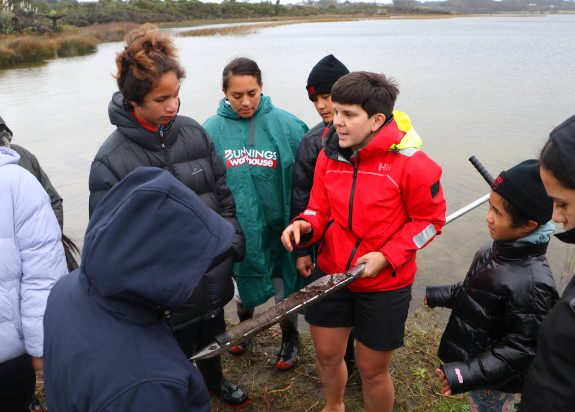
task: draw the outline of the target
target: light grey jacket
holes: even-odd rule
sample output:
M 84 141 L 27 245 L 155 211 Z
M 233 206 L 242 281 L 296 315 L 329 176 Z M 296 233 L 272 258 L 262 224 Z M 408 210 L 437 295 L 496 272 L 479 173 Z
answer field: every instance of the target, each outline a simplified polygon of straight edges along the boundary
M 43 317 L 48 295 L 56 280 L 68 272 L 61 240 L 61 231 L 50 205 L 49 197 L 39 183 L 29 172 L 18 166 L 19 156 L 16 152 L 5 147 L 0 147 L 0 333 L 0 363 L 4 362 L 26 353 L 36 357 L 43 357 Z

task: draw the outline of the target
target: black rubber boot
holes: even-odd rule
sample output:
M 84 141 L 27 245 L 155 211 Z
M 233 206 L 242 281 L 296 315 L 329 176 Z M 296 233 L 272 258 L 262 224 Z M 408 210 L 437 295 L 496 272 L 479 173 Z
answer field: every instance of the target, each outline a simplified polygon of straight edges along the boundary
M 196 365 L 202 374 L 203 379 L 210 393 L 211 393 L 219 397 L 228 405 L 235 408 L 239 408 L 244 406 L 249 403 L 250 399 L 248 394 L 236 385 L 224 378 L 222 374 L 222 367 L 220 355 L 215 357 L 196 361 Z
M 291 369 L 298 361 L 299 346 L 300 344 L 299 333 L 295 327 L 289 322 L 284 323 L 280 323 L 282 331 L 282 341 L 280 351 L 277 358 L 276 368 L 281 371 L 286 371 Z
M 240 323 L 253 317 L 255 309 L 253 308 L 248 310 L 244 309 L 241 303 L 236 302 L 237 306 L 237 312 Z M 246 340 L 230 348 L 227 350 L 233 354 L 240 355 L 244 353 L 250 341 Z

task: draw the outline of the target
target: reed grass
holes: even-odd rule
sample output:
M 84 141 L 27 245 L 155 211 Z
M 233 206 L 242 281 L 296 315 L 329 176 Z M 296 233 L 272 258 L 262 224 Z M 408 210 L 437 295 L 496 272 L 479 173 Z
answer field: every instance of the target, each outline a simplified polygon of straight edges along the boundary
M 92 52 L 97 49 L 97 40 L 92 37 L 88 37 L 77 34 L 69 34 L 55 37 L 35 36 L 29 36 L 7 37 L 0 39 L 0 68 L 22 64 L 39 63 L 51 58 L 84 55 Z
M 294 24 L 323 22 L 344 21 L 355 21 L 361 19 L 357 17 L 348 17 L 344 18 L 333 17 L 329 18 L 320 18 L 306 19 L 300 18 L 296 20 L 285 20 L 270 22 L 265 22 L 253 24 L 215 27 L 185 31 L 176 33 L 178 36 L 187 37 L 216 36 L 214 35 L 227 36 L 243 36 L 255 34 L 261 29 Z
M 6 67 L 15 65 L 20 63 L 21 59 L 14 51 L 14 50 L 7 47 L 0 43 L 0 67 Z
M 217 35 L 222 36 L 245 36 L 257 33 L 259 29 L 273 27 L 290 24 L 300 23 L 302 22 L 275 22 L 273 23 L 267 23 L 244 25 L 232 26 L 216 27 L 201 29 L 195 29 L 178 33 L 177 35 L 183 37 L 192 37 L 215 36 Z

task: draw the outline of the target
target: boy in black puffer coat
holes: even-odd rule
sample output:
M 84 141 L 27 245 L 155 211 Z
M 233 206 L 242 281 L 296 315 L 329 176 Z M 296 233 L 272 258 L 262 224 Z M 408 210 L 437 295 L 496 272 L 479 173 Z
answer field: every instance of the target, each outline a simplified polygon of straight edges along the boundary
M 489 242 L 477 252 L 464 281 L 453 285 L 427 286 L 425 302 L 430 308 L 438 306 L 451 308 L 452 312 L 440 344 L 438 355 L 444 364 L 436 371 L 442 384 L 442 393 L 447 395 L 470 392 L 470 411 L 512 411 L 517 394 L 521 391 L 528 368 L 535 355 L 537 333 L 544 317 L 559 297 L 546 257 L 546 250 L 554 227 L 550 222 L 553 203 L 547 196 L 539 174 L 539 166 L 537 160 L 527 160 L 500 174 L 492 185 L 489 211 L 486 219 L 493 242 Z

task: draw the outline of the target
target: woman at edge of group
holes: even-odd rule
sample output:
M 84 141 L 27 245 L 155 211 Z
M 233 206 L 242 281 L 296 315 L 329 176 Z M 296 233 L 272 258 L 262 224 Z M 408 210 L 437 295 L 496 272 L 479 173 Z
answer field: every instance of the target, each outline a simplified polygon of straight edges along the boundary
M 295 116 L 274 106 L 269 97 L 262 94 L 263 85 L 261 71 L 256 62 L 248 58 L 238 57 L 229 62 L 223 70 L 222 89 L 225 97 L 220 101 L 217 113 L 205 122 L 204 126 L 212 138 L 218 152 L 226 160 L 228 183 L 236 200 L 238 218 L 246 236 L 246 255 L 244 261 L 235 265 L 234 272 L 236 283 L 236 300 L 239 320 L 243 321 L 252 317 L 256 306 L 264 303 L 273 295 L 276 303 L 304 286 L 304 279 L 299 276 L 295 268 L 295 259 L 283 249 L 280 238 L 283 229 L 290 220 L 291 186 L 296 154 L 301 139 L 308 130 L 307 126 Z M 282 331 L 282 342 L 275 368 L 284 371 L 291 369 L 298 361 L 299 337 L 297 329 L 297 314 L 289 319 L 280 323 Z M 249 340 L 230 348 L 231 353 L 240 354 L 244 352 Z
M 186 74 L 178 61 L 174 42 L 170 35 L 159 31 L 156 26 L 147 24 L 130 32 L 126 37 L 126 48 L 116 56 L 118 92 L 114 93 L 108 109 L 111 123 L 117 127 L 100 148 L 92 163 L 89 180 L 90 194 L 89 211 L 91 215 L 99 202 L 112 187 L 137 167 L 146 166 L 162 168 L 167 170 L 198 195 L 205 204 L 233 225 L 236 230 L 231 253 L 223 258 L 205 274 L 185 307 L 167 316 L 173 327 L 174 334 L 185 355 L 190 358 L 194 351 L 211 343 L 216 335 L 226 330 L 223 308 L 233 295 L 232 270 L 234 261 L 242 260 L 245 252 L 245 238 L 236 217 L 234 199 L 226 183 L 226 171 L 222 160 L 215 150 L 209 135 L 195 120 L 178 114 L 180 103 L 179 98 L 180 82 Z M 222 376 L 221 356 L 195 362 L 208 389 L 233 407 L 244 407 L 250 400 L 246 392 Z
M 560 298 L 543 321 L 538 336 L 537 353 L 528 373 L 522 392 L 522 400 L 518 410 L 524 412 L 538 412 L 543 410 L 564 411 L 572 410 L 575 406 L 575 275 L 567 285 Z M 572 116 L 553 130 L 540 155 L 540 174 L 548 195 L 554 202 L 552 221 L 563 224 L 564 232 L 554 235 L 563 242 L 575 245 L 575 116 Z
M 61 241 L 61 230 L 51 207 L 48 195 L 33 175 L 18 165 L 21 156 L 9 146 L 11 135 L 0 128 L 0 213 L 2 217 L 0 228 L 0 309 L 2 313 L 0 323 L 0 409 L 15 412 L 27 412 L 34 397 L 36 374 L 43 375 L 43 344 L 44 338 L 43 317 L 49 292 L 58 279 L 68 273 L 64 251 Z

